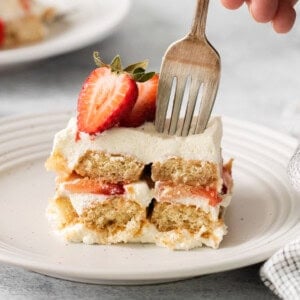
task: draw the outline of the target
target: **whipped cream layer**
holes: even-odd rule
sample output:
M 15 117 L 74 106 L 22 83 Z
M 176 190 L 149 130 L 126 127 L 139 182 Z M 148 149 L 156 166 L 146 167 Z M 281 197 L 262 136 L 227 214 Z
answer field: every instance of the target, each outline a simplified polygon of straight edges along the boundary
M 82 132 L 80 134 L 80 139 L 76 141 L 77 130 L 77 123 L 76 118 L 72 118 L 69 122 L 67 127 L 55 135 L 53 148 L 52 152 L 58 152 L 63 155 L 67 162 L 69 169 L 73 170 L 79 159 L 87 150 L 102 151 L 109 153 L 132 156 L 146 164 L 158 161 L 163 161 L 171 157 L 179 157 L 188 160 L 200 160 L 213 162 L 219 165 L 222 163 L 221 150 L 222 125 L 220 117 L 215 117 L 210 121 L 206 130 L 202 133 L 185 137 L 171 136 L 159 133 L 155 129 L 153 123 L 147 123 L 137 128 L 114 127 L 94 137 Z
M 81 215 L 84 209 L 95 203 L 99 203 L 103 202 L 108 199 L 115 196 L 109 195 L 98 194 L 86 193 L 73 193 L 69 191 L 65 188 L 65 184 L 72 183 L 76 183 L 77 180 L 67 182 L 59 184 L 57 190 L 56 197 L 65 197 L 69 198 L 71 202 L 73 207 L 79 216 Z M 123 197 L 127 200 L 133 201 L 145 208 L 148 207 L 153 197 L 153 190 L 149 188 L 146 182 L 141 181 L 125 185 L 124 184 L 125 193 L 122 195 L 116 195 Z

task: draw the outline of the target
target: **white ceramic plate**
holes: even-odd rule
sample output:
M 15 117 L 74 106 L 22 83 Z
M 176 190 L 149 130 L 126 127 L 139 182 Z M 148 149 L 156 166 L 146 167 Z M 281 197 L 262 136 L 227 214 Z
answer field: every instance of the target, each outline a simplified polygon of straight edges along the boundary
M 103 39 L 113 32 L 124 18 L 129 10 L 130 0 L 54 0 L 43 0 L 50 5 L 58 6 L 58 11 L 67 12 L 67 16 L 65 17 L 64 21 L 60 21 L 50 28 L 50 32 L 48 37 L 44 41 L 14 49 L 0 50 L 0 66 L 4 66 L 29 62 L 69 52 L 83 47 Z
M 288 183 L 285 170 L 287 163 L 297 144 L 294 139 L 257 125 L 224 118 L 224 138 L 223 145 L 225 158 L 235 157 L 234 169 L 235 189 L 233 201 L 226 215 L 226 221 L 229 226 L 229 233 L 218 250 L 203 248 L 186 252 L 182 251 L 172 251 L 152 245 L 141 245 L 89 246 L 81 244 L 68 244 L 52 235 L 45 217 L 45 210 L 48 200 L 54 193 L 54 175 L 45 171 L 44 162 L 51 148 L 53 134 L 64 127 L 69 117 L 67 113 L 46 114 L 0 119 L 0 261 L 56 277 L 85 282 L 115 284 L 135 284 L 163 282 L 242 267 L 265 260 L 279 248 L 299 234 L 300 226 L 299 219 L 300 203 L 299 194 L 294 194 Z

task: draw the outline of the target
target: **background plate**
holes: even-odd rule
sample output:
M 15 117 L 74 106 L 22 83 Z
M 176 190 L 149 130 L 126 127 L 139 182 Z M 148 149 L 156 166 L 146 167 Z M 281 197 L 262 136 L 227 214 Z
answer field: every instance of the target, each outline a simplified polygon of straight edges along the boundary
M 51 27 L 50 34 L 44 41 L 14 49 L 0 50 L 0 66 L 5 66 L 33 61 L 65 53 L 82 48 L 88 45 L 103 39 L 113 32 L 128 13 L 130 4 L 130 0 L 76 0 L 57 0 L 53 1 L 47 0 L 42 1 L 58 7 L 59 11 L 68 12 L 67 16 L 64 21 L 60 21 Z
M 189 251 L 172 251 L 152 245 L 141 245 L 89 246 L 81 244 L 68 244 L 51 234 L 45 215 L 47 200 L 54 194 L 54 175 L 45 171 L 44 162 L 50 151 L 54 133 L 65 126 L 70 115 L 66 113 L 50 113 L 37 115 L 5 118 L 0 119 L 0 188 L 1 192 L 0 207 L 0 261 L 25 268 L 55 277 L 84 282 L 110 284 L 139 284 L 169 281 L 241 267 L 265 260 L 288 241 L 296 237 L 300 229 L 299 217 L 300 203 L 299 194 L 294 193 L 288 183 L 286 175 L 286 165 L 297 144 L 296 140 L 263 127 L 235 120 L 224 118 L 224 133 L 223 146 L 225 158 L 235 158 L 233 173 L 235 185 L 233 201 L 226 214 L 226 222 L 229 227 L 229 232 L 218 250 L 205 248 Z

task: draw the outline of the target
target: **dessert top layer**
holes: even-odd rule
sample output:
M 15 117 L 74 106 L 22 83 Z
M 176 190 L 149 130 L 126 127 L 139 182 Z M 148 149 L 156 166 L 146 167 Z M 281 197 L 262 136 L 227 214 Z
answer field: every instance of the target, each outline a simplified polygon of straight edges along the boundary
M 9 21 L 13 19 L 19 18 L 27 14 L 28 13 L 40 13 L 41 11 L 42 6 L 35 2 L 36 1 L 28 0 L 7 0 L 3 1 L 0 1 L 0 19 L 4 20 L 5 21 Z
M 137 128 L 114 127 L 94 136 L 82 132 L 78 133 L 81 138 L 77 139 L 78 131 L 76 119 L 72 118 L 69 122 L 67 127 L 56 134 L 54 139 L 53 152 L 58 152 L 64 156 L 67 161 L 68 167 L 72 170 L 76 165 L 80 157 L 88 150 L 104 151 L 108 153 L 126 155 L 132 156 L 146 164 L 158 161 L 163 161 L 171 157 L 179 157 L 189 160 L 200 160 L 209 161 L 220 165 L 222 161 L 221 154 L 221 149 L 222 125 L 220 117 L 213 117 L 210 121 L 205 131 L 201 134 L 191 135 L 186 137 L 170 136 L 163 134 L 157 132 L 153 124 L 148 122 Z

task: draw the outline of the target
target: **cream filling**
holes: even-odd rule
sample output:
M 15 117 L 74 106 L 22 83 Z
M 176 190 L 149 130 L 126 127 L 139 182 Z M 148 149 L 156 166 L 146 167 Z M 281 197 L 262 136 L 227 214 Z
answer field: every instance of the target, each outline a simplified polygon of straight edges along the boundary
M 53 152 L 59 152 L 66 158 L 69 169 L 73 170 L 79 159 L 87 150 L 102 151 L 114 154 L 120 154 L 132 156 L 146 164 L 158 161 L 163 161 L 171 157 L 178 157 L 189 160 L 200 160 L 213 162 L 221 166 L 222 162 L 221 153 L 221 149 L 222 125 L 220 117 L 215 117 L 210 121 L 206 130 L 202 134 L 191 135 L 186 137 L 170 136 L 164 134 L 158 133 L 152 123 L 147 123 L 137 128 L 114 127 L 92 138 L 86 133 L 80 133 L 80 139 L 76 141 L 77 129 L 77 122 L 75 118 L 70 119 L 67 127 L 55 135 L 53 148 Z
M 69 198 L 74 208 L 78 215 L 81 215 L 84 209 L 89 207 L 93 203 L 100 203 L 114 196 L 109 195 L 98 194 L 86 193 L 73 193 L 68 191 L 65 187 L 65 183 L 59 183 L 57 191 L 57 197 L 65 197 Z M 149 188 L 146 182 L 141 181 L 125 185 L 124 186 L 125 192 L 122 196 L 127 200 L 134 201 L 140 205 L 145 208 L 148 207 L 153 197 L 153 190 L 149 189 Z M 79 179 L 75 180 L 70 182 L 75 182 Z
M 124 184 L 125 191 L 125 195 L 126 199 L 134 201 L 140 204 L 142 207 L 147 208 L 154 197 L 154 190 L 149 188 L 146 182 L 140 181 L 138 182 L 125 185 Z

